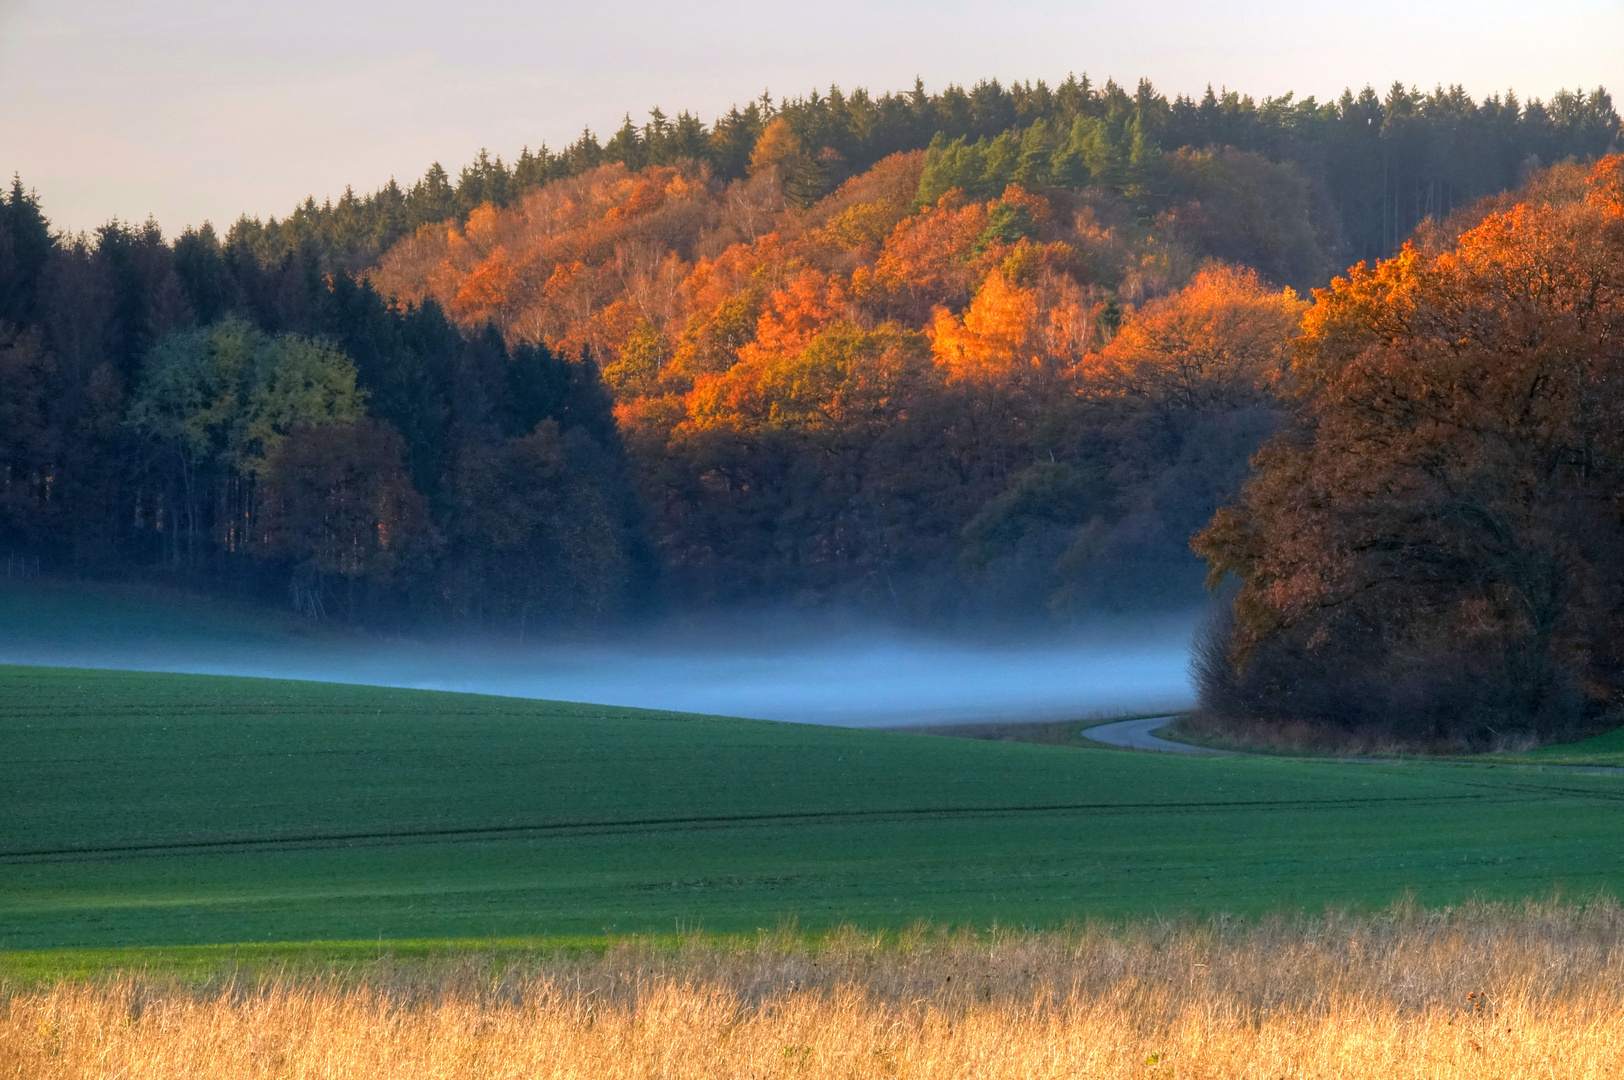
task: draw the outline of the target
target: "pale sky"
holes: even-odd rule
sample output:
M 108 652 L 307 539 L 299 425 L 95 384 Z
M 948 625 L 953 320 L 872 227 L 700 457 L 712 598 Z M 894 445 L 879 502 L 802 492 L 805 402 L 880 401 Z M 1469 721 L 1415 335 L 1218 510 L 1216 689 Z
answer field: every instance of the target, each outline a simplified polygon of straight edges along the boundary
M 1200 93 L 1208 83 L 1254 94 L 1336 95 L 1346 86 L 1463 84 L 1476 97 L 1513 87 L 1524 98 L 1601 84 L 1624 99 L 1624 0 L 1481 0 L 1448 3 L 1388 0 L 1333 6 L 1281 0 L 1234 4 L 1188 0 L 1026 0 L 829 0 L 820 4 L 741 3 L 736 0 L 554 2 L 381 0 L 0 0 L 0 173 L 20 172 L 58 228 L 89 229 L 113 216 L 138 221 L 152 214 L 169 234 L 206 219 L 225 226 L 243 212 L 282 215 L 306 195 L 337 196 L 347 184 L 368 192 L 394 176 L 409 182 L 437 159 L 453 172 L 483 147 L 510 159 L 525 145 L 562 147 L 587 126 L 606 136 L 627 112 L 640 122 L 653 104 L 710 117 L 760 94 L 796 95 L 830 86 L 905 89 L 920 75 L 929 89 L 986 78 L 1060 81 L 1071 71 L 1132 84 L 1145 75 L 1166 93 Z

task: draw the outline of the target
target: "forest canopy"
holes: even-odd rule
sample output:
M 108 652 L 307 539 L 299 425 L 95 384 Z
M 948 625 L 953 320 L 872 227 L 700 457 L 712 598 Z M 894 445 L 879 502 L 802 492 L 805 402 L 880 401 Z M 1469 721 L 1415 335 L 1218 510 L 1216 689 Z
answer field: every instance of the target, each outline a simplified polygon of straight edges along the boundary
M 111 222 L 91 235 L 53 233 L 37 198 L 17 179 L 0 205 L 0 543 L 70 574 L 139 575 L 286 601 L 316 617 L 549 629 L 616 622 L 665 605 L 779 602 L 848 605 L 908 620 L 1066 619 L 1093 607 L 1191 604 L 1204 574 L 1187 541 L 1240 492 L 1255 450 L 1274 462 L 1314 413 L 1302 356 L 1328 335 L 1325 307 L 1351 287 L 1331 273 L 1361 258 L 1354 282 L 1416 234 L 1399 259 L 1435 258 L 1527 181 L 1584 206 L 1575 177 L 1619 141 L 1619 119 L 1603 89 L 1524 103 L 1511 94 L 1475 102 L 1457 90 L 1347 93 L 1332 103 L 1209 92 L 1198 100 L 1074 78 L 1062 83 L 763 98 L 705 125 L 688 112 L 504 162 L 484 153 L 454 179 L 436 164 L 421 181 L 216 231 L 207 223 L 167 241 L 156 227 Z M 1245 578 L 1263 557 L 1218 554 L 1217 537 L 1257 533 L 1233 508 L 1205 535 L 1203 553 Z M 1247 615 L 1238 625 L 1237 663 L 1264 653 L 1289 619 Z M 1260 499 L 1268 465 L 1237 507 Z M 1241 607 L 1258 610 L 1249 577 Z

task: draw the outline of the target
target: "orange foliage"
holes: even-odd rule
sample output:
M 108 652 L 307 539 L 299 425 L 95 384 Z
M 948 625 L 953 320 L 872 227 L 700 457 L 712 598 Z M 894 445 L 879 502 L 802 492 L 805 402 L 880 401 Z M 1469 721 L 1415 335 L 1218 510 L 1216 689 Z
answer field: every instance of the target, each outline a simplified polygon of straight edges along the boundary
M 614 335 L 627 332 L 636 320 L 598 316 L 617 301 L 630 297 L 642 315 L 662 325 L 681 314 L 681 286 L 703 237 L 728 227 L 721 197 L 704 178 L 670 167 L 650 168 L 634 175 L 617 164 L 536 189 L 508 208 L 477 207 L 464 228 L 425 228 L 387 253 L 371 278 L 380 291 L 414 302 L 433 296 L 465 326 L 491 319 L 511 338 L 538 340 L 571 353 L 589 347 L 601 357 L 612 357 L 620 341 Z
M 1237 657 L 1271 641 L 1335 656 L 1355 647 L 1378 650 L 1361 664 L 1378 673 L 1389 663 L 1418 664 L 1421 656 L 1445 656 L 1473 679 L 1474 693 L 1502 695 L 1472 706 L 1477 724 L 1528 723 L 1563 712 L 1558 700 L 1581 686 L 1593 700 L 1624 701 L 1624 524 L 1617 507 L 1624 486 L 1624 216 L 1618 193 L 1624 158 L 1613 157 L 1595 167 L 1584 190 L 1566 201 L 1525 202 L 1491 215 L 1440 252 L 1412 247 L 1372 268 L 1361 265 L 1315 296 L 1292 375 L 1307 420 L 1303 431 L 1267 449 L 1239 504 L 1223 511 L 1196 543 L 1215 573 L 1239 575 Z M 1358 626 L 1381 626 L 1380 646 L 1353 632 Z
M 794 133 L 787 120 L 780 116 L 768 123 L 752 150 L 749 167 L 751 173 L 774 167 L 782 167 L 802 154 L 803 150 L 800 140 Z
M 1276 381 L 1288 368 L 1297 324 L 1307 306 L 1292 290 L 1269 290 L 1253 271 L 1220 266 L 1202 271 L 1183 290 L 1150 303 L 1126 321 L 1108 347 L 1080 363 L 1077 375 L 1094 391 L 1158 399 L 1181 407 L 1233 406 L 1273 394 Z
M 1601 160 L 1593 167 L 1589 180 L 1589 198 L 1610 215 L 1624 216 L 1624 155 L 1615 155 Z M 1615 220 L 1613 227 L 1618 227 Z
M 492 321 L 511 338 L 541 341 L 569 355 L 591 350 L 617 398 L 622 421 L 657 439 L 657 430 L 827 421 L 854 411 L 840 402 L 807 403 L 808 386 L 855 398 L 849 375 L 812 377 L 808 372 L 932 355 L 938 372 L 919 386 L 969 382 L 1052 387 L 1094 347 L 1104 291 L 1094 280 L 1107 264 L 1135 267 L 1147 257 L 1085 207 L 1079 210 L 1013 185 L 991 202 L 973 202 L 954 190 L 924 209 L 915 207 L 923 154 L 890 157 L 804 211 L 788 207 L 767 177 L 722 188 L 703 175 L 665 166 L 632 173 L 617 165 L 543 187 L 503 211 L 481 205 L 461 228 L 426 228 L 388 253 L 372 277 L 378 288 L 410 301 L 433 296 L 465 327 Z M 800 152 L 787 126 L 778 123 L 757 145 L 758 166 L 779 165 Z M 837 338 L 848 360 L 826 361 Z
M 662 373 L 662 383 L 667 387 L 680 390 L 690 388 L 695 380 L 704 375 L 724 372 L 738 362 L 740 350 L 754 338 L 760 307 L 759 300 L 753 291 L 745 290 L 724 300 L 713 308 L 694 311 L 684 329 L 671 362 Z
M 1030 215 L 1033 221 L 1040 229 L 1050 224 L 1053 217 L 1052 207 L 1048 200 L 1042 196 L 1027 190 L 1016 184 L 1011 184 L 1004 190 L 998 201 L 1003 204 L 1023 210 Z
M 889 322 L 871 331 L 843 320 L 829 325 L 794 353 L 755 352 L 727 372 L 701 377 L 688 399 L 688 423 L 676 433 L 680 436 L 716 426 L 749 432 L 769 425 L 809 432 L 859 429 L 894 418 L 911 394 L 925 387 L 932 375 L 925 337 Z
M 938 306 L 960 307 L 969 299 L 980 275 L 972 264 L 974 243 L 987 227 L 987 207 L 981 203 L 966 203 L 957 191 L 946 193 L 936 205 L 900 223 L 886 239 L 873 266 L 857 269 L 852 278 L 853 292 L 873 308 L 917 326 Z
M 929 330 L 937 362 L 952 382 L 1048 381 L 1077 362 L 1089 348 L 1094 334 L 1094 306 L 1086 292 L 1072 277 L 1042 268 L 1043 252 L 1024 239 L 998 269 L 988 274 L 962 318 L 939 307 Z
M 811 208 L 797 220 L 785 223 L 792 231 L 796 224 L 803 225 L 809 250 L 824 248 L 833 260 L 844 263 L 856 256 L 862 266 L 872 261 L 879 247 L 898 225 L 911 215 L 922 172 L 923 154 L 917 152 L 887 157 L 869 171 L 849 179 L 836 191 Z
M 844 291 L 836 280 L 814 268 L 802 268 L 768 295 L 762 307 L 752 348 L 763 352 L 784 353 L 798 351 L 823 327 L 829 324 L 843 312 L 845 305 Z
M 455 317 L 464 322 L 497 321 L 511 300 L 516 277 L 514 268 L 505 249 L 499 246 L 466 276 L 458 287 L 451 304 L 451 310 Z

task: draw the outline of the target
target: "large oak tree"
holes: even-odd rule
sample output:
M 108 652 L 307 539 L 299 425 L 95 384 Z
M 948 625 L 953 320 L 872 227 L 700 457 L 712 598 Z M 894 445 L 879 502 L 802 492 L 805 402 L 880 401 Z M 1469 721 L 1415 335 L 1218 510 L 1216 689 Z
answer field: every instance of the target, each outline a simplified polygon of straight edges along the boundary
M 1575 169 L 1446 243 L 1407 245 L 1398 256 L 1334 281 L 1307 314 L 1292 377 L 1302 420 L 1258 456 L 1256 478 L 1195 542 L 1217 578 L 1239 577 L 1229 674 L 1208 683 L 1209 704 L 1271 715 L 1388 727 L 1401 735 L 1489 740 L 1519 730 L 1564 731 L 1624 702 L 1624 156 L 1604 159 L 1586 177 Z

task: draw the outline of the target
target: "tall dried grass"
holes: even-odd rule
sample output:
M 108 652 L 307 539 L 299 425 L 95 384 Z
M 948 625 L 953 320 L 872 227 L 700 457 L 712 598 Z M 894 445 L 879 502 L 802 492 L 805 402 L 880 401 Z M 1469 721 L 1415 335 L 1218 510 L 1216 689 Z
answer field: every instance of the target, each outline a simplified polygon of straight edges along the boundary
M 747 945 L 695 942 L 675 951 L 628 943 L 601 956 L 536 958 L 498 970 L 487 957 L 308 974 L 245 972 L 193 986 L 135 974 L 7 991 L 0 1005 L 0 1077 L 481 1077 L 842 1077 L 977 1078 L 1102 1077 L 1575 1078 L 1624 1076 L 1624 912 L 1614 903 L 1581 906 L 1473 907 L 1440 913 L 1406 909 L 1369 917 L 1139 925 L 1065 933 L 956 936 L 924 932 L 884 941 L 848 931 L 809 947 L 788 936 Z

